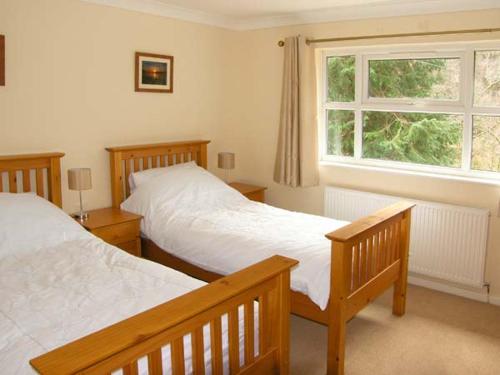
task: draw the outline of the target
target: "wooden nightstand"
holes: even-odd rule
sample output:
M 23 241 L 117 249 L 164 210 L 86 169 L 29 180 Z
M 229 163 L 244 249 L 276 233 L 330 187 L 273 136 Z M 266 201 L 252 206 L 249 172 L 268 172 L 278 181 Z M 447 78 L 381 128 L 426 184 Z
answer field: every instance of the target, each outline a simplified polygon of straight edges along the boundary
M 142 216 L 131 213 L 115 208 L 106 208 L 88 211 L 88 219 L 82 222 L 77 220 L 84 228 L 103 240 L 124 250 L 133 255 L 141 256 L 140 223 Z
M 265 199 L 265 191 L 267 188 L 265 187 L 234 182 L 233 183 L 229 183 L 229 185 L 251 200 L 260 202 L 264 203 Z

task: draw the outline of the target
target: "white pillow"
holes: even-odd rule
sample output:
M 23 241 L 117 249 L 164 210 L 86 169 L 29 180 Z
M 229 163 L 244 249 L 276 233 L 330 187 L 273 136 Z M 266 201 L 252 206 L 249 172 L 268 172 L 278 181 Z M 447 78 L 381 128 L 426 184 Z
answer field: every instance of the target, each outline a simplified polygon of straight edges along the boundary
M 157 212 L 161 212 L 162 217 L 167 212 L 175 212 L 185 210 L 213 209 L 218 210 L 222 207 L 235 207 L 248 199 L 214 175 L 200 167 L 177 169 L 169 173 L 164 173 L 149 180 L 141 186 L 120 205 L 122 209 L 144 216 L 143 227 L 145 233 L 149 233 L 149 227 L 163 221 L 155 220 Z
M 35 251 L 44 247 L 53 246 L 68 240 L 92 238 L 90 234 L 74 220 L 59 208 L 48 201 L 34 194 L 28 193 L 15 194 L 9 193 L 0 193 L 0 257 L 8 255 Z
M 156 177 L 168 172 L 177 170 L 194 168 L 198 167 L 195 161 L 186 162 L 178 164 L 171 166 L 159 168 L 154 168 L 132 173 L 130 174 L 128 180 L 131 193 L 139 186 L 143 184 L 152 178 Z

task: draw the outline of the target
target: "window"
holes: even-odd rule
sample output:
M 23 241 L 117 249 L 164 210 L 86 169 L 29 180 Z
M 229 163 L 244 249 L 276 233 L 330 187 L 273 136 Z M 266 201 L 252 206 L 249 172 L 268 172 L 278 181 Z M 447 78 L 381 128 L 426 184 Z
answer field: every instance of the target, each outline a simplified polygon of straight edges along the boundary
M 343 50 L 326 50 L 323 54 L 322 96 L 320 119 L 322 160 L 376 166 L 485 178 L 500 179 L 500 43 L 484 44 L 448 45 L 382 49 L 374 48 Z

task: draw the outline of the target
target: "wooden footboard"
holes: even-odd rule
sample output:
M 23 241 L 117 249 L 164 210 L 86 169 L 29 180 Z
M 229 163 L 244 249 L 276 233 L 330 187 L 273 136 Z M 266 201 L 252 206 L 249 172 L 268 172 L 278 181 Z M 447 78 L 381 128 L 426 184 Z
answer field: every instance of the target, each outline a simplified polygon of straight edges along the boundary
M 279 256 L 275 256 L 158 306 L 31 360 L 31 365 L 41 374 L 101 374 L 123 369 L 123 374 L 137 374 L 139 359 L 147 355 L 149 374 L 163 374 L 162 348 L 170 344 L 172 374 L 185 374 L 185 356 L 183 340 L 184 336 L 191 336 L 192 365 L 194 374 L 205 374 L 205 367 L 203 327 L 209 323 L 210 333 L 211 352 L 210 361 L 212 374 L 222 374 L 223 364 L 222 329 L 221 316 L 228 314 L 229 366 L 231 374 L 289 374 L 289 364 L 290 268 L 296 265 L 297 261 Z M 244 364 L 240 367 L 239 328 L 239 306 L 244 307 Z M 254 339 L 254 299 L 258 299 L 258 343 Z M 254 356 L 254 346 L 258 346 L 259 354 Z
M 362 219 L 354 222 L 327 235 L 332 242 L 331 287 L 329 309 L 327 374 L 332 375 L 342 375 L 344 371 L 345 333 L 347 321 L 384 291 L 394 284 L 393 311 L 394 315 L 403 315 L 405 311 L 407 282 L 411 211 L 414 204 L 406 202 L 399 202 Z

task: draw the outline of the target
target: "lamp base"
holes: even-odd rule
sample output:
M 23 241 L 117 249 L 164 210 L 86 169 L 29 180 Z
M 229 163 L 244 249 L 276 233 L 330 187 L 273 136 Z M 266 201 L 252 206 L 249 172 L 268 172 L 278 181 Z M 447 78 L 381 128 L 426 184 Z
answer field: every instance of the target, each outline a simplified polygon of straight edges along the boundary
M 71 216 L 75 219 L 81 222 L 82 222 L 88 219 L 89 216 L 87 212 L 79 212 L 81 213 L 76 213 L 72 215 Z

